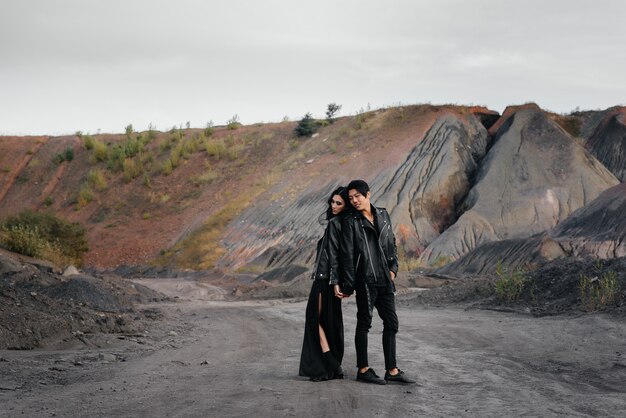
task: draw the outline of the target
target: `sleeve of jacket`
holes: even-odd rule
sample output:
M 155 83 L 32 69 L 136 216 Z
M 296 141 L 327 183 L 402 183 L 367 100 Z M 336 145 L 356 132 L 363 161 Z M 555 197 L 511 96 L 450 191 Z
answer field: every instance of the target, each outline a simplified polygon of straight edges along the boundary
M 397 278 L 398 270 L 399 270 L 398 255 L 395 235 L 393 232 L 393 227 L 390 227 L 390 238 L 392 246 L 392 255 L 388 261 L 388 265 L 391 272 L 392 270 Z M 386 211 L 386 215 L 390 226 L 392 225 L 390 217 Z
M 330 285 L 335 285 L 339 283 L 340 272 L 339 269 L 340 246 L 341 232 L 341 223 L 340 219 L 333 219 L 328 225 L 328 249 L 330 269 Z
M 339 259 L 342 266 L 343 273 L 341 285 L 342 293 L 349 295 L 353 293 L 355 284 L 354 245 L 354 223 L 351 216 L 346 216 L 342 222 L 342 227 L 340 243 Z

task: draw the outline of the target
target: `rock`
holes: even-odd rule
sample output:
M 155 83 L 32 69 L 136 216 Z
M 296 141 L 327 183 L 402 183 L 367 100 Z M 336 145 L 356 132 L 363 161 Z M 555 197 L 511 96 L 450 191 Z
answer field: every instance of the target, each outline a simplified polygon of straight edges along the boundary
M 601 162 L 621 181 L 626 181 L 626 107 L 612 109 L 598 126 L 591 137 L 587 140 L 585 145 L 596 158 Z
M 69 265 L 64 271 L 62 275 L 65 277 L 75 275 L 81 274 L 80 273 L 76 267 L 72 265 Z
M 479 246 L 452 263 L 435 271 L 440 274 L 458 277 L 494 273 L 499 260 L 511 269 L 520 268 L 527 270 L 536 268 L 558 258 L 577 258 L 612 259 L 626 256 L 626 187 L 626 183 L 622 183 L 603 192 L 592 202 L 574 212 L 562 222 L 550 230 L 525 239 L 514 239 L 487 243 Z
M 374 204 L 388 209 L 394 223 L 397 239 L 406 254 L 419 255 L 424 249 L 457 219 L 457 207 L 469 192 L 473 178 L 486 151 L 488 144 L 487 132 L 474 116 L 463 120 L 449 114 L 438 119 L 420 142 L 414 148 L 400 167 L 391 173 L 379 175 L 372 183 L 372 194 L 375 198 Z
M 117 361 L 117 359 L 115 355 L 107 353 L 99 353 L 98 356 L 99 361 L 113 362 Z
M 622 183 L 605 191 L 592 202 L 574 213 L 563 222 L 551 230 L 548 235 L 568 252 L 569 256 L 582 257 L 589 256 L 604 259 L 622 257 L 626 256 L 626 183 Z
M 619 182 L 607 169 L 542 112 L 537 110 L 521 110 L 514 114 L 500 128 L 495 143 L 487 155 L 477 175 L 476 183 L 469 193 L 461 209 L 463 213 L 456 223 L 449 228 L 431 243 L 422 256 L 422 260 L 430 262 L 442 256 L 458 258 L 479 245 L 492 241 L 525 238 L 547 231 L 569 216 L 572 212 L 595 199 L 600 193 Z

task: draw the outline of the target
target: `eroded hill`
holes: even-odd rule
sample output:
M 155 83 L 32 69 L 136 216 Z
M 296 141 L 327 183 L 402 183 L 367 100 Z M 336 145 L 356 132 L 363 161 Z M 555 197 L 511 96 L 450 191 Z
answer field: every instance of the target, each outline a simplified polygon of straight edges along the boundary
M 294 134 L 295 122 L 201 129 L 173 129 L 168 132 L 128 132 L 123 135 L 81 135 L 62 137 L 0 138 L 0 217 L 28 208 L 52 213 L 87 226 L 90 249 L 85 264 L 101 268 L 154 263 L 190 269 L 220 268 L 229 271 L 260 273 L 293 265 L 310 265 L 316 240 L 324 229 L 319 220 L 328 193 L 336 186 L 361 177 L 371 183 L 374 203 L 389 209 L 396 228 L 402 269 L 448 263 L 482 244 L 509 239 L 523 239 L 552 228 L 620 180 L 624 161 L 616 150 L 623 150 L 621 112 L 614 110 L 555 115 L 533 104 L 507 108 L 502 116 L 483 108 L 421 105 L 369 111 L 324 124 L 312 138 L 297 138 Z M 619 155 L 604 165 L 594 157 L 606 155 Z

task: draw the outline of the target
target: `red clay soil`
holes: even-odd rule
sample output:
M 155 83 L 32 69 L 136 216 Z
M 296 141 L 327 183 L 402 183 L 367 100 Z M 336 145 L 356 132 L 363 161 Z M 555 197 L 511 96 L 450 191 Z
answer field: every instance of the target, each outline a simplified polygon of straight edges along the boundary
M 90 250 L 86 255 L 85 265 L 103 268 L 114 268 L 121 265 L 147 264 L 157 258 L 161 250 L 167 249 L 229 203 L 235 204 L 284 180 L 294 186 L 281 190 L 292 195 L 310 186 L 324 184 L 329 173 L 340 172 L 343 179 L 360 178 L 370 179 L 381 170 L 397 166 L 438 118 L 448 112 L 463 116 L 482 109 L 452 106 L 421 105 L 378 110 L 364 113 L 360 125 L 355 117 L 340 118 L 334 123 L 320 129 L 316 138 L 295 138 L 293 132 L 297 122 L 245 126 L 234 130 L 216 128 L 213 137 L 241 145 L 241 152 L 233 161 L 223 157 L 219 162 L 202 151 L 193 154 L 168 176 L 163 175 L 158 168 L 170 152 L 160 153 L 158 145 L 173 135 L 157 132 L 157 138 L 146 146 L 156 157 L 150 176 L 150 185 L 146 186 L 141 175 L 126 183 L 121 172 L 113 173 L 106 168 L 106 162 L 94 164 L 90 161 L 92 151 L 86 150 L 77 136 L 55 137 L 45 141 L 46 137 L 0 137 L 0 166 L 9 169 L 0 182 L 6 194 L 0 204 L 0 218 L 26 209 L 49 210 L 68 220 L 80 222 L 87 227 Z M 77 194 L 93 168 L 99 168 L 105 173 L 108 185 L 105 191 L 94 191 L 94 200 L 82 207 L 76 203 Z M 63 153 L 69 145 L 74 149 L 74 159 L 57 166 L 52 161 L 56 154 Z M 190 180 L 210 170 L 219 176 L 214 182 L 200 184 Z M 100 142 L 116 143 L 127 140 L 125 135 L 95 135 Z M 202 131 L 196 128 L 183 131 L 187 138 Z M 48 195 L 53 202 L 48 208 L 43 203 Z

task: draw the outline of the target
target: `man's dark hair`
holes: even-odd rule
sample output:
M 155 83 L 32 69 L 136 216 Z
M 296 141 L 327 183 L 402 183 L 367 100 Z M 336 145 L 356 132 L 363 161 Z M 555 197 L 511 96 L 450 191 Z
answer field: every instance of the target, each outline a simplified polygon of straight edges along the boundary
M 363 180 L 352 180 L 348 185 L 346 188 L 349 191 L 353 189 L 356 189 L 361 195 L 366 196 L 367 192 L 369 192 L 370 188 L 368 184 Z

